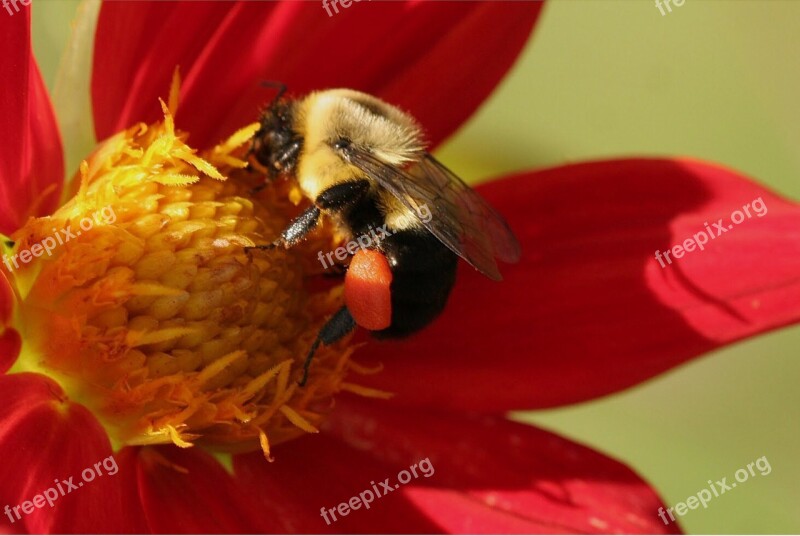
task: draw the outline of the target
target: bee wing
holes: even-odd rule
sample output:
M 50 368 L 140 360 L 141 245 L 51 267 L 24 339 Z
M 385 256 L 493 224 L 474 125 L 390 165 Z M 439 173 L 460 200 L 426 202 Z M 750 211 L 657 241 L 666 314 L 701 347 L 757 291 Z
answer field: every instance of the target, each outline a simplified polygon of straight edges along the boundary
M 432 214 L 428 222 L 420 220 L 424 227 L 451 250 L 487 276 L 495 280 L 502 280 L 495 258 L 508 262 L 516 262 L 520 256 L 520 245 L 504 218 L 457 176 L 426 152 L 421 160 L 405 170 L 384 162 L 369 152 L 350 146 L 341 150 L 345 159 L 363 171 L 391 193 L 407 207 L 420 216 L 420 206 L 427 206 Z

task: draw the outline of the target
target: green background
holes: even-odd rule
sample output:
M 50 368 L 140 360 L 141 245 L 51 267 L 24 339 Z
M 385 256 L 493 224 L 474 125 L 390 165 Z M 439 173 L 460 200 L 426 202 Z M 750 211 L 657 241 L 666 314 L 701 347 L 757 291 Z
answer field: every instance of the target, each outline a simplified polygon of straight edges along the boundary
M 439 151 L 440 156 L 469 180 L 479 181 L 508 172 L 597 158 L 639 155 L 688 155 L 719 162 L 739 170 L 791 198 L 800 199 L 800 106 L 800 0 L 689 0 L 663 17 L 651 0 L 564 0 L 548 3 L 533 39 L 508 78 L 470 122 Z M 793 356 L 800 343 L 800 328 L 790 328 L 719 351 L 629 391 L 568 409 L 520 413 L 515 418 L 551 429 L 627 462 L 658 489 L 669 506 L 705 488 L 708 480 L 733 479 L 734 471 L 766 455 L 773 470 L 767 477 L 759 475 L 709 503 L 707 509 L 691 510 L 680 521 L 687 532 L 735 533 L 800 532 L 800 468 L 797 421 L 800 416 L 800 366 Z M 51 88 L 77 0 L 36 0 L 34 7 L 34 43 L 43 73 Z

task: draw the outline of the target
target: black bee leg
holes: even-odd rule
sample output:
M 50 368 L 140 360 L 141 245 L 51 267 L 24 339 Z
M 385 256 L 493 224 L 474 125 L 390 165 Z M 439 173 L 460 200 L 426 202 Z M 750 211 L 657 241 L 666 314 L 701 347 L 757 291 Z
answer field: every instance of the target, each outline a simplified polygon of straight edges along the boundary
M 253 250 L 268 251 L 274 249 L 280 245 L 279 243 L 273 243 L 269 244 L 250 246 L 245 246 L 244 249 L 245 253 L 249 255 Z
M 340 340 L 355 329 L 356 325 L 355 321 L 346 306 L 343 306 L 324 324 L 311 347 L 304 363 L 303 370 L 303 375 L 301 379 L 298 383 L 301 387 L 305 386 L 308 378 L 309 369 L 315 353 L 321 344 L 328 346 Z
M 321 213 L 320 209 L 316 206 L 312 205 L 293 220 L 285 230 L 281 233 L 281 237 L 271 244 L 244 247 L 246 254 L 255 249 L 262 250 L 269 250 L 279 246 L 289 248 L 303 240 L 307 234 L 315 228 L 319 220 Z
M 267 183 L 266 181 L 251 189 L 249 192 L 250 195 L 255 195 L 262 191 L 263 190 L 268 186 L 268 181 Z
M 349 265 L 339 264 L 332 264 L 323 274 L 324 277 L 335 278 L 340 278 L 346 274 L 349 267 Z
M 293 170 L 302 147 L 302 140 L 298 139 L 292 139 L 273 154 L 270 155 L 267 164 L 259 164 L 264 167 L 261 171 L 266 172 L 265 182 L 250 190 L 250 194 L 254 195 L 261 191 L 272 182 L 278 179 L 282 173 L 287 174 Z M 252 161 L 250 160 L 249 155 L 255 153 L 254 144 L 249 150 L 247 154 L 248 166 L 253 167 Z
M 282 232 L 280 238 L 274 241 L 267 249 L 274 247 L 282 246 L 287 249 L 302 241 L 306 236 L 310 232 L 317 226 L 321 213 L 320 209 L 316 206 L 312 205 L 295 218 L 292 221 Z
M 371 183 L 365 179 L 360 180 L 344 182 L 330 187 L 319 194 L 315 201 L 315 204 L 326 210 L 337 211 L 356 204 L 368 191 Z
M 302 148 L 302 142 L 298 139 L 293 139 L 274 154 L 270 156 L 269 161 L 271 175 L 273 172 L 276 176 L 280 173 L 285 172 L 289 172 L 293 169 Z
M 312 205 L 295 218 L 281 234 L 281 236 L 276 242 L 276 244 L 281 244 L 287 249 L 302 241 L 306 236 L 310 232 L 317 226 L 322 211 L 317 206 Z

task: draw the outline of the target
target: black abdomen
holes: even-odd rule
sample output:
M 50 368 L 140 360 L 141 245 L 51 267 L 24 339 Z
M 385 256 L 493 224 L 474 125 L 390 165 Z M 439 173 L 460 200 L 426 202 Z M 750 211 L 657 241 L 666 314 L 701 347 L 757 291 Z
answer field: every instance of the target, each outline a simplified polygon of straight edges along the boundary
M 353 237 L 386 233 L 373 248 L 382 252 L 389 262 L 392 272 L 391 296 L 392 312 L 391 324 L 387 329 L 370 332 L 378 338 L 400 338 L 411 334 L 425 327 L 441 313 L 445 306 L 455 280 L 458 257 L 422 226 L 412 230 L 396 230 L 388 228 L 385 217 L 378 207 L 377 199 L 373 196 L 366 196 L 344 214 Z
M 439 315 L 445 306 L 456 277 L 457 256 L 426 230 L 414 230 L 412 231 L 399 231 L 382 239 L 380 249 L 389 261 L 393 276 L 391 287 L 392 305 L 392 322 L 388 328 L 372 333 L 379 338 L 394 338 L 403 337 L 423 328 Z

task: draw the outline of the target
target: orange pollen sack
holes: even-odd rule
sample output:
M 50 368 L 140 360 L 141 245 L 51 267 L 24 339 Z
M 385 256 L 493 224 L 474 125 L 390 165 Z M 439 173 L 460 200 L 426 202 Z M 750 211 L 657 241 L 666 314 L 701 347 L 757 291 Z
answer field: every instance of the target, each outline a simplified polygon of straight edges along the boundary
M 382 253 L 374 250 L 358 250 L 352 259 L 345 278 L 345 302 L 353 317 L 358 325 L 371 331 L 377 331 L 390 327 L 392 317 L 391 290 L 392 274 L 388 260 Z

